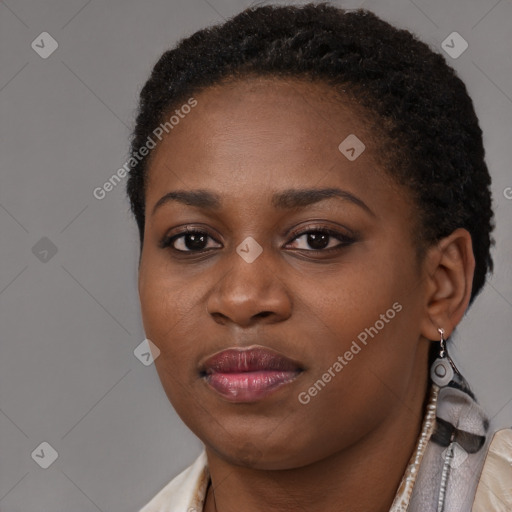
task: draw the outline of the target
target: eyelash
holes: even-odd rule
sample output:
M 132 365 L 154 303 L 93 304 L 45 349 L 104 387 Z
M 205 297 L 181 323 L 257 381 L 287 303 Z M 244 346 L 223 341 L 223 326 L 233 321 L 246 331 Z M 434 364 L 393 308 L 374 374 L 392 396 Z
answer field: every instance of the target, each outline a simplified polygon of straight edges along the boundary
M 309 253 L 329 253 L 338 251 L 354 243 L 356 239 L 345 234 L 323 226 L 306 226 L 303 231 L 297 233 L 293 233 L 291 241 L 292 242 L 304 235 L 315 233 L 323 234 L 335 238 L 341 242 L 337 246 L 324 249 L 296 249 L 294 250 L 303 251 Z M 200 250 L 181 250 L 173 247 L 173 243 L 180 238 L 190 234 L 206 235 L 208 237 L 219 243 L 205 231 L 192 228 L 187 228 L 183 231 L 173 235 L 164 237 L 159 244 L 161 249 L 170 248 L 173 252 L 181 254 L 203 254 L 212 250 L 212 248 Z

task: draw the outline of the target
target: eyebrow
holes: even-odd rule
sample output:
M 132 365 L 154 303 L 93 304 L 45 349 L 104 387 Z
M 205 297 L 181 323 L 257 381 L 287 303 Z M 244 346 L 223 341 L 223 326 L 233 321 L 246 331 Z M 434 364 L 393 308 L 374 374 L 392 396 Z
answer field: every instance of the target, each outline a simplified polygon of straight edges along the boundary
M 288 189 L 274 194 L 272 198 L 272 205 L 277 209 L 294 209 L 301 208 L 320 201 L 332 198 L 338 198 L 352 203 L 364 209 L 366 212 L 375 217 L 375 213 L 359 198 L 347 191 L 338 188 L 330 187 L 332 188 L 312 189 Z M 163 205 L 174 201 L 191 206 L 204 209 L 217 210 L 221 209 L 221 198 L 218 194 L 202 189 L 196 190 L 180 190 L 169 192 L 159 199 L 153 208 L 151 216 Z

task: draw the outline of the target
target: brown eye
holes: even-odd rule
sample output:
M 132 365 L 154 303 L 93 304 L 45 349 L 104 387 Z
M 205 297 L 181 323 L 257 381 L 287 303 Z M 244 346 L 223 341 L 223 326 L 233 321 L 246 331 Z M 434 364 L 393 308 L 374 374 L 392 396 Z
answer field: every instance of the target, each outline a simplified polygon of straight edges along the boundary
M 337 249 L 352 244 L 355 240 L 342 233 L 326 228 L 315 228 L 304 231 L 296 235 L 291 243 L 297 243 L 301 238 L 303 246 L 299 247 L 295 246 L 294 249 L 309 251 L 328 251 Z
M 213 248 L 207 246 L 209 238 L 213 240 L 205 231 L 193 230 L 189 229 L 182 233 L 170 236 L 166 236 L 159 245 L 162 248 L 170 247 L 177 252 L 199 252 Z

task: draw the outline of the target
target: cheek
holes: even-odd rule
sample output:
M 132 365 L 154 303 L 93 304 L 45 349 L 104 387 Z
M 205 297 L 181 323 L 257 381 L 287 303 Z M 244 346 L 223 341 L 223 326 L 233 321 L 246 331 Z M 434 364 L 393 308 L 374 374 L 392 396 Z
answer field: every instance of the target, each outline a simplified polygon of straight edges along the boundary
M 187 352 L 187 337 L 182 335 L 184 331 L 189 329 L 193 334 L 198 315 L 198 299 L 189 283 L 184 283 L 174 277 L 170 271 L 166 271 L 165 266 L 148 264 L 141 266 L 139 278 L 139 294 L 143 324 L 146 335 L 161 351 L 162 356 Z
M 403 293 L 403 287 L 402 283 L 406 280 L 404 267 L 400 270 L 381 254 L 379 258 L 355 257 L 337 268 L 330 274 L 303 276 L 298 280 L 295 292 L 304 304 L 307 313 L 311 320 L 318 321 L 329 327 L 333 334 L 338 334 L 345 338 L 351 338 L 355 336 L 362 330 L 374 324 L 400 297 Z
M 162 350 L 161 342 L 179 320 L 179 317 L 174 306 L 176 302 L 165 281 L 158 278 L 150 273 L 145 273 L 142 283 L 139 287 L 139 293 L 141 305 L 141 310 L 144 327 L 147 337 L 153 341 Z
M 311 376 L 305 385 L 306 389 L 330 370 L 337 376 L 327 385 L 335 395 L 325 393 L 323 399 L 337 399 L 340 403 L 352 404 L 351 414 L 355 414 L 358 408 L 382 395 L 382 391 L 386 386 L 391 392 L 403 395 L 415 357 L 420 311 L 417 288 L 414 283 L 418 278 L 411 264 L 401 260 L 399 255 L 385 257 L 386 252 L 382 251 L 378 261 L 362 258 L 352 261 L 329 279 L 318 281 L 303 278 L 296 293 L 302 297 L 305 318 L 302 332 L 311 332 L 311 343 L 322 350 L 316 351 Z M 316 325 L 314 333 L 311 325 Z M 376 402 L 370 409 L 378 406 Z
M 197 343 L 194 338 L 197 332 L 198 312 L 187 291 L 174 286 L 173 279 L 163 278 L 156 273 L 146 273 L 143 277 L 139 290 L 143 323 L 146 336 L 159 348 L 160 354 L 154 361 L 155 368 L 168 399 L 181 416 L 185 409 L 185 417 L 187 410 L 197 399 L 192 393 L 192 387 L 197 377 L 195 370 Z

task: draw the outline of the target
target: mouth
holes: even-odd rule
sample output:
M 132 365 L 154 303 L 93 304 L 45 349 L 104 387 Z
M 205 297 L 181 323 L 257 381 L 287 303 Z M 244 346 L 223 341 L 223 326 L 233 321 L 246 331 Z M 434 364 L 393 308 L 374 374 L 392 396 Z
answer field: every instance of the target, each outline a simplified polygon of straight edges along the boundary
M 257 346 L 243 348 L 232 348 L 215 354 L 207 359 L 200 367 L 200 375 L 211 389 L 229 401 L 234 402 L 255 402 L 261 400 L 277 390 L 294 381 L 304 370 L 298 363 L 270 349 Z

